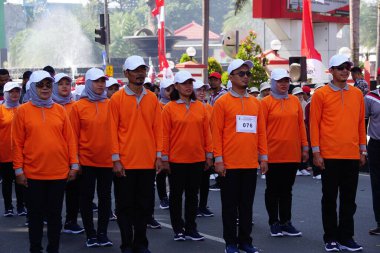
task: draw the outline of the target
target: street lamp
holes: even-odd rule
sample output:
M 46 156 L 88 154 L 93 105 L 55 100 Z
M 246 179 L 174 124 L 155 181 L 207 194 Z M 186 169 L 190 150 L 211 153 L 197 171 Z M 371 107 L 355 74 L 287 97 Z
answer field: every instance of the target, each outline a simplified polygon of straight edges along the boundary
M 282 45 L 281 41 L 276 39 L 277 40 L 272 40 L 270 44 L 271 45 L 271 49 L 275 52 L 275 55 L 278 55 L 278 51 L 281 49 Z
M 188 47 L 186 50 L 187 55 L 190 57 L 191 61 L 193 61 L 193 58 L 196 54 L 196 49 L 193 47 Z

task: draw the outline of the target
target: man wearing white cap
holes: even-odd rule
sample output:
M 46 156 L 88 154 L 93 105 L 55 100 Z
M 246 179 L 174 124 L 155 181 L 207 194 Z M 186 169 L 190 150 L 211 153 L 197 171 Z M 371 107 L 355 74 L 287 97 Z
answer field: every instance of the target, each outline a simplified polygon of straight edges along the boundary
M 267 142 L 266 137 L 265 122 L 262 109 L 259 101 L 255 98 L 247 93 L 248 82 L 251 75 L 250 69 L 254 66 L 251 61 L 244 61 L 240 59 L 236 59 L 230 63 L 228 69 L 229 79 L 232 84 L 232 88 L 215 102 L 212 117 L 212 130 L 214 146 L 215 166 L 215 171 L 221 176 L 221 193 L 223 228 L 223 235 L 226 245 L 225 253 L 236 253 L 240 250 L 249 253 L 255 253 L 259 251 L 252 244 L 251 232 L 252 230 L 252 208 L 256 185 L 258 162 L 260 160 L 260 165 L 262 170 L 267 170 Z M 239 218 L 239 225 L 236 227 L 236 219 Z
M 257 98 L 258 97 L 260 93 L 257 87 L 251 87 L 249 90 L 249 94 Z
M 120 89 L 120 85 L 117 79 L 111 77 L 106 81 L 106 85 L 107 97 L 110 99 L 114 93 L 118 91 Z
M 269 83 L 268 82 L 264 82 L 260 84 L 260 94 L 259 99 L 262 99 L 270 94 L 270 89 L 271 87 Z
M 355 198 L 358 184 L 359 166 L 365 164 L 367 155 L 366 148 L 365 114 L 364 101 L 361 91 L 347 84 L 352 64 L 345 55 L 335 55 L 330 59 L 329 70 L 333 77 L 332 81 L 327 85 L 317 90 L 314 94 L 311 102 L 310 123 L 311 145 L 313 150 L 314 164 L 322 169 L 322 216 L 324 232 L 325 251 L 338 251 L 342 250 L 361 251 L 362 247 L 353 240 L 354 232 L 354 216 L 356 209 Z M 339 220 L 337 219 L 336 202 L 339 191 Z
M 163 139 L 162 134 L 162 127 L 161 110 L 159 102 L 155 94 L 147 90 L 143 86 L 146 77 L 148 67 L 145 63 L 142 57 L 134 55 L 127 58 L 123 66 L 124 75 L 128 78 L 129 82 L 124 88 L 113 95 L 110 102 L 110 108 L 112 143 L 112 152 L 113 170 L 117 177 L 115 180 L 115 185 L 117 192 L 116 200 L 117 212 L 117 221 L 120 229 L 122 242 L 120 247 L 123 253 L 149 253 L 146 232 L 147 222 L 150 218 L 153 206 L 154 190 L 154 181 L 157 167 L 158 173 L 162 168 L 161 152 Z

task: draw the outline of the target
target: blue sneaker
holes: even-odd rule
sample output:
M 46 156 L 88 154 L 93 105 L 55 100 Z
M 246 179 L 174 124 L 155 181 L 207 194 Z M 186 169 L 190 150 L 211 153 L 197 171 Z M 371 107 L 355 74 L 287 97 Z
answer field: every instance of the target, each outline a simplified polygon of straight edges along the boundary
M 240 244 L 239 247 L 239 249 L 243 251 L 243 252 L 250 253 L 259 253 L 258 249 L 257 249 L 251 245 L 249 244 Z
M 237 247 L 236 245 L 230 244 L 231 245 L 226 245 L 225 252 L 226 253 L 240 253 L 240 252 Z
M 298 231 L 292 224 L 291 222 L 288 222 L 282 225 L 280 225 L 281 229 L 281 230 L 284 236 L 285 235 L 294 237 L 298 236 L 302 236 L 302 232 Z
M 282 237 L 283 235 L 281 227 L 279 223 L 277 222 L 271 225 L 270 226 L 270 233 L 272 237 Z
M 198 233 L 199 232 L 195 230 L 193 231 L 187 232 L 186 230 L 185 234 L 185 238 L 188 239 L 190 239 L 194 241 L 200 241 L 204 240 L 204 236 L 203 236 Z
M 340 249 L 343 250 L 347 250 L 351 252 L 362 251 L 363 249 L 363 247 L 355 242 L 353 239 L 348 239 L 350 240 L 343 241 L 339 243 L 340 245 Z
M 325 250 L 328 252 L 338 252 L 340 251 L 340 247 L 338 243 L 336 241 L 332 241 L 330 242 L 326 242 L 325 245 Z

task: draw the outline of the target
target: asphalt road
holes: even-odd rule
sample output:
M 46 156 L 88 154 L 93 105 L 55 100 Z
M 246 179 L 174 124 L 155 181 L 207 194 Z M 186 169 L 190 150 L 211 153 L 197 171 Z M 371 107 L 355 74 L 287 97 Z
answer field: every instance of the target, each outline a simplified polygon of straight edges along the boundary
M 303 236 L 296 238 L 271 238 L 269 234 L 269 228 L 267 224 L 267 215 L 264 202 L 265 181 L 259 178 L 256 192 L 253 215 L 255 224 L 252 232 L 254 245 L 259 248 L 260 252 L 271 253 L 288 253 L 301 252 L 316 253 L 325 252 L 322 239 L 323 231 L 322 227 L 320 206 L 321 192 L 321 182 L 310 177 L 302 177 L 298 176 L 293 191 L 293 224 L 303 232 Z M 173 233 L 170 226 L 169 210 L 161 210 L 156 203 L 155 217 L 164 226 L 160 230 L 148 230 L 150 249 L 153 253 L 220 253 L 224 252 L 224 242 L 222 238 L 222 230 L 220 196 L 220 192 L 210 192 L 209 199 L 210 209 L 215 213 L 215 217 L 197 219 L 199 231 L 206 236 L 206 240 L 201 242 L 194 242 L 190 241 L 180 242 L 173 241 Z M 357 211 L 355 217 L 355 238 L 358 243 L 362 244 L 366 253 L 380 253 L 380 236 L 370 236 L 367 231 L 375 225 L 372 207 L 372 200 L 369 175 L 360 175 L 357 197 Z M 28 236 L 27 229 L 24 225 L 25 217 L 20 217 L 7 218 L 0 216 L 0 253 L 28 253 Z M 108 253 L 119 252 L 120 236 L 116 222 L 109 222 L 109 237 L 114 242 L 114 247 L 89 249 L 85 248 L 85 235 L 70 235 L 62 234 L 60 252 L 65 253 L 107 252 Z M 0 202 L 0 210 L 4 210 L 2 196 Z M 46 240 L 43 245 L 46 246 Z

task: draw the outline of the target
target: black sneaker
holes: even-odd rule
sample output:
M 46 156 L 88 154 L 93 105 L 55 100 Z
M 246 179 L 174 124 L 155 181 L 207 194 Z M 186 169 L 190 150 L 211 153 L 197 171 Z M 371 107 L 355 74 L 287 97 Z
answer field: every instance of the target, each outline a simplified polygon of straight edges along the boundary
M 185 235 L 183 235 L 185 234 L 181 232 L 179 233 L 175 233 L 174 237 L 174 241 L 185 241 L 186 239 Z
M 288 222 L 282 225 L 280 225 L 282 233 L 287 236 L 292 236 L 296 237 L 297 236 L 301 236 L 302 234 L 302 232 L 298 231 L 292 224 L 291 222 Z
M 326 242 L 325 245 L 325 250 L 328 252 L 338 252 L 340 251 L 340 247 L 338 243 L 336 241 L 332 241 L 330 242 Z
M 240 244 L 239 247 L 239 249 L 243 251 L 243 252 L 250 253 L 259 253 L 259 252 L 256 248 L 249 244 Z
M 13 217 L 14 215 L 13 209 L 9 209 L 4 212 L 4 217 Z
M 380 235 L 380 227 L 379 227 L 369 230 L 369 234 L 372 235 Z
M 80 226 L 76 223 L 68 222 L 69 223 L 65 223 L 63 232 L 67 234 L 80 234 L 84 232 L 86 230 Z
M 218 184 L 216 183 L 212 185 L 209 187 L 210 192 L 211 191 L 220 191 L 220 188 Z
M 226 253 L 239 253 L 239 251 L 236 245 L 230 244 L 228 245 L 226 245 L 225 252 Z
M 199 217 L 202 217 L 202 214 L 198 208 L 197 211 L 197 215 L 195 216 Z
M 194 241 L 200 241 L 204 240 L 204 236 L 200 235 L 197 231 L 192 231 L 190 232 L 185 232 L 185 237 L 186 239 L 190 239 Z
M 355 242 L 353 239 L 350 239 L 345 241 L 339 242 L 340 248 L 342 250 L 347 250 L 351 252 L 362 251 L 363 249 L 363 247 Z
M 112 221 L 116 221 L 117 220 L 117 216 L 116 215 L 112 210 L 110 214 L 110 219 L 108 220 Z
M 167 197 L 165 198 L 163 198 L 160 202 L 160 209 L 169 209 L 169 201 Z
M 209 207 L 202 207 L 204 208 L 199 208 L 198 210 L 201 215 L 201 216 L 206 217 L 210 217 L 214 216 L 214 213 L 211 212 L 208 208 Z M 198 214 L 197 216 L 199 217 Z
M 17 208 L 17 212 L 18 216 L 26 216 L 27 215 L 27 211 L 25 207 L 21 207 L 23 208 Z
M 270 226 L 270 235 L 273 237 L 282 237 L 284 234 L 282 232 L 280 224 L 277 222 L 271 225 Z
M 86 245 L 88 248 L 99 247 L 99 245 L 98 241 L 96 237 L 92 237 L 94 238 L 88 238 L 86 242 Z
M 149 249 L 145 248 L 141 248 L 137 250 L 136 253 L 151 253 L 151 251 Z
M 113 246 L 113 244 L 111 240 L 110 241 L 106 234 L 99 234 L 97 237 L 97 241 L 99 246 L 104 247 L 109 247 Z
M 161 229 L 161 224 L 158 222 L 152 217 L 150 221 L 148 222 L 147 227 L 154 229 Z

